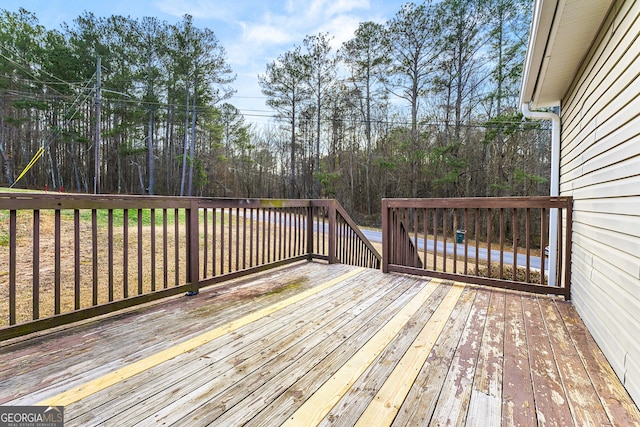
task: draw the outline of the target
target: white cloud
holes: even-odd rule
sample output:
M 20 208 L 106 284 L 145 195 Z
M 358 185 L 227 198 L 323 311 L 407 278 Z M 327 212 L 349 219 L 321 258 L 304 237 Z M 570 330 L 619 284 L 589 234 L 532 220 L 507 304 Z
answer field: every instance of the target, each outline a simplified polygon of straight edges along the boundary
M 327 10 L 327 15 L 341 14 L 355 10 L 370 10 L 370 5 L 369 0 L 337 0 L 339 1 L 327 2 L 330 4 Z

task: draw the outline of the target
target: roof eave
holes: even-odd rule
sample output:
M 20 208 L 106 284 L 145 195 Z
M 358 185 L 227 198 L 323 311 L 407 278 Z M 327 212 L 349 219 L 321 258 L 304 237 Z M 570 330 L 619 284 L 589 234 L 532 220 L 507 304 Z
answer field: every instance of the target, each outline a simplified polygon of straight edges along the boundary
M 574 80 L 602 25 L 614 0 L 535 0 L 534 10 L 528 47 L 524 65 L 520 96 L 520 102 L 529 104 L 533 108 L 538 108 L 559 105 Z

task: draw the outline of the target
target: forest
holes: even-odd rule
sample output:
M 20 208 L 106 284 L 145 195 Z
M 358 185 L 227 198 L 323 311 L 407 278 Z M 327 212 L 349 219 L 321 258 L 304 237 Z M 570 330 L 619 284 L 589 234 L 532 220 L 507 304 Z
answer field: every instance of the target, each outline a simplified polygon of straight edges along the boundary
M 0 8 L 0 186 L 73 192 L 249 198 L 336 198 L 361 224 L 379 224 L 380 200 L 386 197 L 475 197 L 549 194 L 550 133 L 547 124 L 524 120 L 518 109 L 519 86 L 528 36 L 532 2 L 527 0 L 442 0 L 437 2 L 405 3 L 387 23 L 362 22 L 351 38 L 336 49 L 331 33 L 311 34 L 266 65 L 264 72 L 257 77 L 265 99 L 256 100 L 256 110 L 269 108 L 274 112 L 267 125 L 257 125 L 230 102 L 235 76 L 213 28 L 198 28 L 189 14 L 173 25 L 153 17 L 138 19 L 121 16 L 97 17 L 88 11 L 57 29 L 43 28 L 36 15 L 24 9 L 14 13 Z

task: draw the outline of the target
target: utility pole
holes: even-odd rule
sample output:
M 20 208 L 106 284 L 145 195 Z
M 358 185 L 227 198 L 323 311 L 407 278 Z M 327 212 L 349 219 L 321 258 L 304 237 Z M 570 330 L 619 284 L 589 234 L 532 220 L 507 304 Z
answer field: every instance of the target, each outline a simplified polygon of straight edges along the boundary
M 95 122 L 95 155 L 94 190 L 94 194 L 98 194 L 100 191 L 100 140 L 101 136 L 100 132 L 101 100 L 101 57 L 97 56 L 96 83 L 95 112 L 96 117 Z

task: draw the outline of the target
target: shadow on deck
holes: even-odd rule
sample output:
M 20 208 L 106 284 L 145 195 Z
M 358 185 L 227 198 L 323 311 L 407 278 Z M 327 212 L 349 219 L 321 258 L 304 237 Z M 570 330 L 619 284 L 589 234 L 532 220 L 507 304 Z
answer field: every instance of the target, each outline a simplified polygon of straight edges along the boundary
M 135 425 L 160 423 L 164 425 L 377 425 L 534 425 L 547 423 L 559 425 L 639 425 L 639 413 L 570 303 L 561 299 L 430 279 L 320 262 L 305 262 L 203 289 L 197 297 L 180 296 L 59 329 L 0 343 L 0 405 L 64 405 L 66 425 Z

